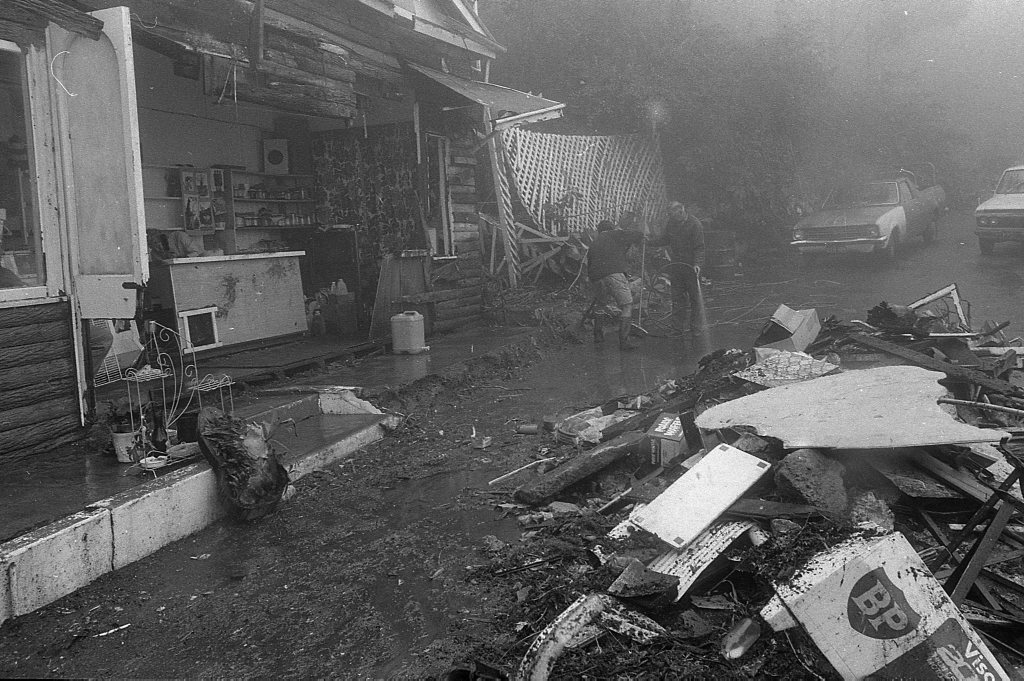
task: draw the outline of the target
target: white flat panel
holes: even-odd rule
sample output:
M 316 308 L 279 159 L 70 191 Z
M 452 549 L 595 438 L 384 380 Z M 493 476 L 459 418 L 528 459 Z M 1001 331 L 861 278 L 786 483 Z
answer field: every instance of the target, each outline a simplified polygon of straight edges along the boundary
M 890 448 L 978 442 L 998 442 L 1009 435 L 1002 430 L 977 428 L 959 421 L 936 402 L 948 392 L 938 381 L 946 374 L 912 366 L 889 366 L 848 372 L 774 388 L 711 407 L 694 419 L 698 427 L 709 430 L 751 425 L 759 435 L 781 439 L 786 448 L 827 448 L 860 449 Z
M 686 546 L 706 529 L 771 468 L 769 463 L 728 445 L 722 444 L 715 448 L 648 505 L 631 513 L 630 521 L 676 547 Z

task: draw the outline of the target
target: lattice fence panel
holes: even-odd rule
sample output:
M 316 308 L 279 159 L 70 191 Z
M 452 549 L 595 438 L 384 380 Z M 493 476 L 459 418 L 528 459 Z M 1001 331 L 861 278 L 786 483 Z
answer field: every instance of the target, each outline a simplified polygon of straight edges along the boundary
M 539 227 L 547 233 L 563 236 L 594 228 L 601 219 L 616 219 L 623 211 L 636 210 L 650 227 L 664 221 L 666 197 L 661 159 L 655 141 L 643 136 L 571 136 L 540 133 L 514 128 L 501 133 L 505 155 L 519 199 Z

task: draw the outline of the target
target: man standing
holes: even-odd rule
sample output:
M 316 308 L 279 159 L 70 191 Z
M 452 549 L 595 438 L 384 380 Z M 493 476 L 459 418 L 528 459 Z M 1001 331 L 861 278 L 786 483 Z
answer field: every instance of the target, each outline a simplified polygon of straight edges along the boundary
M 681 330 L 686 330 L 686 309 L 689 308 L 689 333 L 696 336 L 704 332 L 703 325 L 703 301 L 700 289 L 700 271 L 705 259 L 705 246 L 703 228 L 699 220 L 687 211 L 681 202 L 671 202 L 668 207 L 668 218 L 664 233 L 652 244 L 656 246 L 667 246 L 673 265 L 670 269 L 672 297 L 672 312 L 675 325 Z
M 619 340 L 621 350 L 631 350 L 639 346 L 629 335 L 632 321 L 632 293 L 626 277 L 626 254 L 630 246 L 640 243 L 644 237 L 642 233 L 633 230 L 617 229 L 610 220 L 602 220 L 597 227 L 598 233 L 588 252 L 588 277 L 596 288 L 594 323 L 594 337 L 596 344 L 604 341 L 603 318 L 606 314 L 619 318 Z M 611 305 L 612 300 L 617 308 Z

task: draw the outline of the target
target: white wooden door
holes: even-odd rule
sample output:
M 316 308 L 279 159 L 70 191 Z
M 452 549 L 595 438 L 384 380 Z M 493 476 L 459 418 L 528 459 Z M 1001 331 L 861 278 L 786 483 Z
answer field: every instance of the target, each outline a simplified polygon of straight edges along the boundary
M 118 7 L 89 13 L 104 22 L 103 35 L 96 41 L 51 25 L 47 33 L 53 80 L 52 89 L 57 107 L 67 223 L 69 227 L 69 258 L 74 294 L 81 318 L 130 318 L 136 315 L 136 289 L 148 280 L 139 136 L 130 16 L 128 8 Z

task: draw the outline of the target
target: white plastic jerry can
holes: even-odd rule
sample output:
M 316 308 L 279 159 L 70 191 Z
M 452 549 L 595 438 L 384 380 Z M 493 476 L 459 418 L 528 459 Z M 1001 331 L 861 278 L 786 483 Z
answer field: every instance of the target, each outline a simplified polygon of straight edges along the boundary
M 391 317 L 391 325 L 393 346 L 392 351 L 396 354 L 416 354 L 426 350 L 424 335 L 424 317 L 416 311 L 406 311 Z

